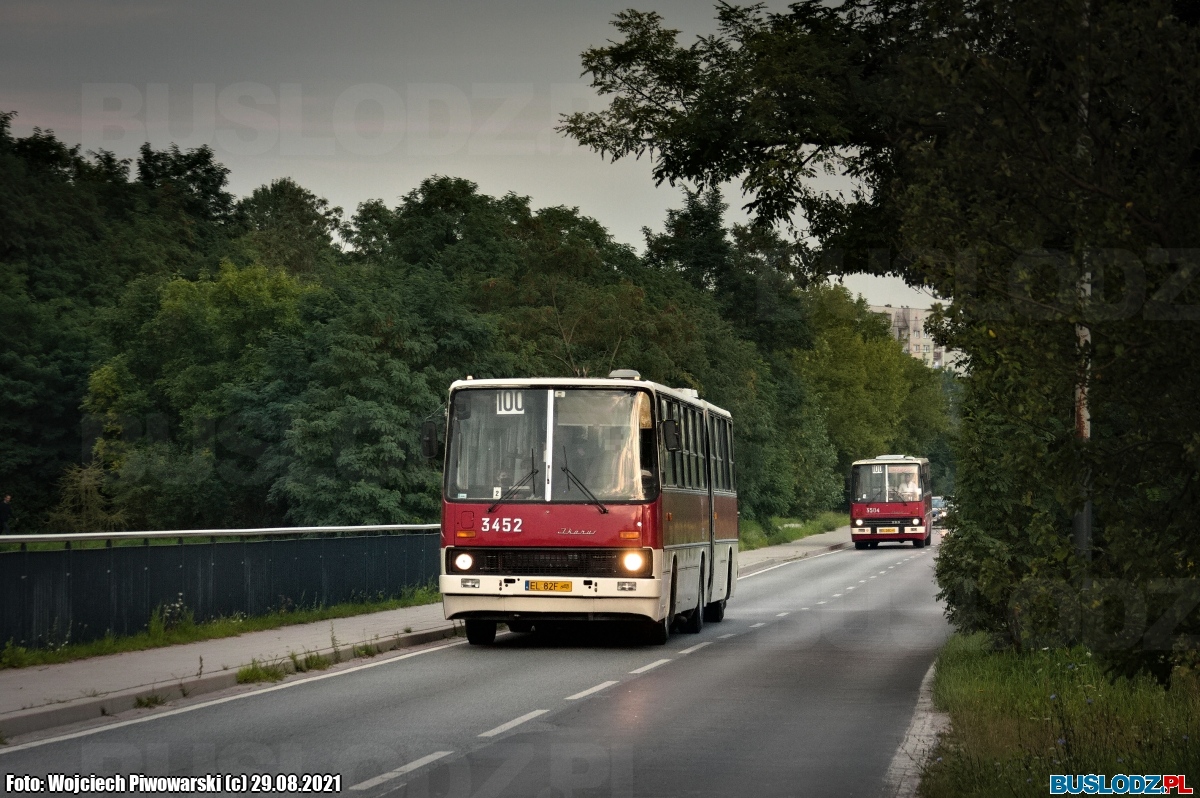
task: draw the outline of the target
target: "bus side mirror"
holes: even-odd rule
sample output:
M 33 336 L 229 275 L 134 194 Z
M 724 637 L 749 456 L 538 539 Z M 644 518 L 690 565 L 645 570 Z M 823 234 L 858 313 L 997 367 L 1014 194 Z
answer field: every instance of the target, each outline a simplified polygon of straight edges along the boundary
M 432 460 L 438 455 L 438 446 L 437 425 L 435 421 L 430 420 L 422 423 L 420 433 L 421 454 L 426 459 Z
M 678 420 L 668 419 L 660 422 L 664 446 L 668 452 L 676 452 L 681 450 L 681 445 Z

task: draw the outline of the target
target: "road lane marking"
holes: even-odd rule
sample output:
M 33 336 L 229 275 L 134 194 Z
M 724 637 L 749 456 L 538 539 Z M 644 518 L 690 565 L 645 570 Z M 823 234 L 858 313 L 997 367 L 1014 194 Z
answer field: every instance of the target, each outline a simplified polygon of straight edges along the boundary
M 799 609 L 802 611 L 807 611 L 811 608 L 807 607 L 803 607 Z
M 819 605 L 822 605 L 827 603 L 827 602 L 823 600 L 816 603 Z
M 841 597 L 844 594 L 840 593 L 837 593 L 839 594 L 833 594 L 832 597 L 833 598 Z
M 750 629 L 761 627 L 765 625 L 765 623 L 761 622 L 753 624 L 748 628 L 752 628 Z
M 866 580 L 859 580 L 860 585 L 861 584 L 866 582 Z
M 667 663 L 671 661 L 670 659 L 661 659 L 629 672 L 632 674 L 639 674 L 643 673 Z
M 850 591 L 856 589 L 856 587 L 854 586 L 847 586 L 849 587 L 845 588 L 846 591 Z
M 578 700 L 600 691 L 618 683 L 617 681 L 612 681 L 610 680 L 583 691 L 567 697 L 563 700 Z
M 838 549 L 840 550 L 831 551 L 816 555 L 803 557 L 788 561 L 742 576 L 737 577 L 738 581 L 754 577 L 772 570 L 788 565 L 803 561 L 807 561 L 834 554 L 843 553 L 846 549 Z
M 871 579 L 877 578 L 877 576 L 876 575 L 872 575 L 868 578 Z
M 543 709 L 533 711 L 478 735 L 480 737 L 494 737 L 537 717 L 549 712 L 549 710 Z
M 405 774 L 409 773 L 421 767 L 451 754 L 451 751 L 438 751 L 383 774 L 350 787 L 350 790 L 357 791 L 367 790 Z
M 776 617 L 783 617 L 787 616 L 790 612 L 781 612 L 776 615 Z
M 186 713 L 205 708 L 281 690 L 287 689 L 376 667 L 465 644 L 467 640 L 459 640 L 455 642 L 340 670 L 276 685 L 249 692 L 241 693 L 174 709 L 158 712 L 154 714 L 62 735 L 32 741 L 18 745 L 0 748 L 0 755 L 16 752 L 54 743 L 92 735 L 107 731 Z
M 692 646 L 683 650 L 676 652 L 679 654 L 688 654 L 700 649 L 710 644 L 712 641 L 707 641 Z
M 737 635 L 735 634 L 737 633 L 730 633 L 728 634 L 722 635 L 717 639 L 727 639 Z

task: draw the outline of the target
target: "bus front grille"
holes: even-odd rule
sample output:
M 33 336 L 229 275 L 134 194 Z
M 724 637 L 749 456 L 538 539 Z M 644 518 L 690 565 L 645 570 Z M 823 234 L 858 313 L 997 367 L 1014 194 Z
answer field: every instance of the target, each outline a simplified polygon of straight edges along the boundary
M 629 574 L 623 571 L 618 572 L 620 549 L 583 549 L 573 550 L 551 549 L 464 549 L 451 549 L 450 561 L 446 564 L 449 573 L 460 573 L 453 565 L 452 556 L 466 551 L 476 560 L 469 572 L 485 575 L 539 576 L 584 576 L 609 577 Z

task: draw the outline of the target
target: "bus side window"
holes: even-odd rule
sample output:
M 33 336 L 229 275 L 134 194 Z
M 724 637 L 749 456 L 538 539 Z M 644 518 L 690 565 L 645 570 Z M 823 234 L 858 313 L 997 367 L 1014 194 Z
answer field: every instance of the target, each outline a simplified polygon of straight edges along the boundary
M 682 410 L 683 448 L 685 479 L 684 485 L 689 488 L 695 487 L 694 463 L 693 464 L 692 419 L 690 409 L 685 406 Z
M 708 490 L 710 477 L 708 459 L 709 443 L 703 411 L 696 410 L 697 426 L 697 463 L 701 480 L 701 487 Z
M 662 473 L 662 481 L 664 486 L 672 487 L 677 485 L 674 453 L 667 451 L 664 444 L 660 442 L 660 461 Z M 659 398 L 659 414 L 660 420 L 667 420 L 671 418 L 669 402 L 664 398 Z
M 725 434 L 726 456 L 730 470 L 730 491 L 738 492 L 738 470 L 734 465 L 737 461 L 733 458 L 734 453 L 733 448 L 733 421 L 725 421 Z

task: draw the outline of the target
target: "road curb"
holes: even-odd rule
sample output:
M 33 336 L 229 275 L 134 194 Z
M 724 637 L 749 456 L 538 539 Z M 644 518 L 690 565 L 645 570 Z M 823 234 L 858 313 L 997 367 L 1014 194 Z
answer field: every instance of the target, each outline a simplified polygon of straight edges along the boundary
M 243 663 L 236 667 L 213 674 L 160 682 L 67 703 L 51 704 L 10 713 L 0 717 L 0 737 L 9 738 L 119 714 L 138 707 L 139 702 L 154 701 L 150 706 L 222 690 L 237 686 L 237 669 L 251 663 Z M 439 628 L 415 633 L 399 634 L 389 638 L 364 640 L 336 647 L 339 662 L 356 658 L 355 649 L 372 647 L 373 655 L 462 635 L 461 625 L 454 624 Z M 277 661 L 289 674 L 295 672 L 289 657 L 285 655 Z M 295 652 L 299 654 L 315 653 L 330 656 L 336 649 L 330 647 L 313 651 Z
M 810 550 L 795 556 L 768 559 L 745 568 L 740 567 L 737 576 L 741 578 L 787 562 L 798 560 L 847 548 L 851 545 L 851 542 L 844 542 Z
M 937 662 L 930 666 L 921 683 L 916 707 L 904 738 L 894 755 L 885 777 L 885 798 L 914 798 L 917 793 L 925 763 L 938 742 L 939 736 L 949 730 L 949 716 L 933 708 L 932 687 Z

